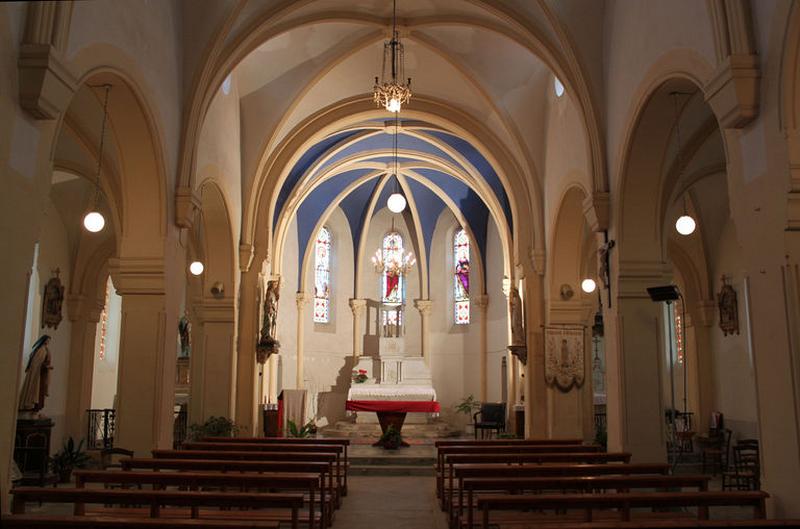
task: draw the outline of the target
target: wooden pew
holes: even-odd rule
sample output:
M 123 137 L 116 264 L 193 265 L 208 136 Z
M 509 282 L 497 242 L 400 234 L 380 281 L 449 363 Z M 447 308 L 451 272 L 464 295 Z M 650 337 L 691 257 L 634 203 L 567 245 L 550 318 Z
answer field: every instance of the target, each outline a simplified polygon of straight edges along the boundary
M 134 518 L 95 516 L 61 516 L 25 514 L 21 515 L 3 515 L 2 520 L 3 529 L 149 529 L 279 529 L 279 522 L 275 521 L 227 520 L 192 519 L 168 519 Z
M 661 475 L 651 474 L 647 475 L 556 476 L 552 477 L 511 477 L 505 476 L 459 479 L 458 504 L 450 509 L 450 518 L 455 525 L 472 529 L 474 525 L 474 498 L 477 493 L 493 492 L 522 493 L 528 491 L 593 491 L 611 489 L 620 492 L 626 492 L 632 489 L 685 488 L 693 488 L 699 491 L 708 491 L 709 475 Z M 464 509 L 466 509 L 466 521 L 464 515 Z
M 114 504 L 134 506 L 148 505 L 151 519 L 161 517 L 161 506 L 166 505 L 192 508 L 191 516 L 196 518 L 199 514 L 199 507 L 240 507 L 254 509 L 290 509 L 289 519 L 292 529 L 298 529 L 299 521 L 299 512 L 304 502 L 302 494 L 203 492 L 191 491 L 137 490 L 19 487 L 12 490 L 12 514 L 25 514 L 26 504 L 30 502 L 59 503 L 75 503 L 75 516 L 81 516 L 84 511 L 84 504 Z M 264 519 L 283 521 L 286 517 L 280 512 L 265 511 L 256 514 Z M 219 515 L 229 519 L 242 515 L 234 510 L 219 511 Z M 253 519 L 249 515 L 243 517 Z
M 599 452 L 603 449 L 598 445 L 569 445 L 565 444 L 555 445 L 529 444 L 516 443 L 511 445 L 489 445 L 485 444 L 477 445 L 451 445 L 438 448 L 437 453 L 436 475 L 437 485 L 437 497 L 439 497 L 444 477 L 445 463 L 445 459 L 447 455 L 456 454 L 477 454 L 500 453 L 578 453 L 585 452 L 590 453 Z
M 128 458 L 119 460 L 123 471 L 147 470 L 154 471 L 207 472 L 229 472 L 233 473 L 242 472 L 268 473 L 279 472 L 302 473 L 314 473 L 320 477 L 320 485 L 321 497 L 329 499 L 327 512 L 329 519 L 336 505 L 334 480 L 331 463 L 327 462 L 266 461 L 168 459 Z
M 449 489 L 453 489 L 453 464 L 506 464 L 511 465 L 528 463 L 545 464 L 565 463 L 569 464 L 610 463 L 629 463 L 632 454 L 625 452 L 614 453 L 600 452 L 595 453 L 575 452 L 566 453 L 545 453 L 541 454 L 519 453 L 462 454 L 456 454 L 444 455 L 446 474 L 441 481 L 443 488 L 444 478 L 448 479 Z M 445 496 L 444 491 L 440 490 L 443 508 L 450 504 Z
M 492 445 L 496 446 L 515 445 L 519 444 L 524 445 L 534 445 L 538 444 L 545 445 L 581 445 L 585 442 L 581 439 L 500 439 L 482 440 L 461 439 L 457 440 L 445 440 L 435 441 L 434 446 L 437 448 L 451 446 L 473 446 Z
M 349 465 L 349 457 L 348 453 L 351 442 L 350 438 L 340 438 L 316 437 L 310 438 L 274 437 L 237 437 L 233 438 L 217 437 L 205 437 L 200 440 L 206 442 L 211 442 L 267 444 L 282 444 L 287 443 L 303 445 L 308 444 L 338 445 L 343 447 L 344 451 L 344 457 L 343 455 L 345 469 L 344 482 L 344 490 L 343 495 L 347 496 L 347 484 Z
M 100 483 L 105 484 L 140 485 L 149 485 L 156 489 L 163 489 L 167 487 L 184 487 L 190 490 L 198 490 L 203 487 L 213 487 L 217 488 L 234 487 L 239 488 L 242 493 L 251 489 L 265 489 L 285 491 L 305 491 L 308 495 L 309 508 L 308 525 L 309 529 L 314 529 L 317 523 L 316 510 L 317 500 L 320 504 L 320 522 L 328 525 L 332 522 L 330 508 L 325 507 L 325 499 L 320 492 L 320 476 L 315 473 L 272 473 L 268 474 L 246 473 L 186 472 L 172 472 L 98 471 L 76 470 L 73 474 L 77 488 L 84 488 L 88 484 Z
M 271 452 L 298 452 L 321 453 L 335 453 L 337 456 L 336 460 L 337 472 L 340 481 L 338 482 L 343 496 L 344 494 L 347 472 L 347 462 L 344 457 L 345 449 L 344 445 L 333 444 L 289 443 L 272 443 L 268 444 L 254 443 L 247 443 L 193 442 L 185 442 L 182 447 L 187 450 L 196 450 L 209 451 L 213 450 L 228 451 Z
M 636 493 L 599 494 L 571 494 L 501 495 L 479 496 L 476 501 L 477 508 L 482 512 L 482 529 L 489 529 L 490 525 L 498 525 L 501 529 L 511 527 L 538 527 L 540 521 L 553 522 L 552 518 L 542 520 L 538 513 L 520 512 L 527 510 L 558 510 L 579 509 L 585 511 L 585 521 L 592 522 L 593 509 L 618 509 L 621 521 L 631 521 L 631 508 L 658 508 L 697 507 L 699 519 L 708 519 L 708 508 L 719 506 L 747 506 L 753 508 L 753 519 L 765 519 L 765 500 L 770 496 L 762 491 L 703 491 L 699 492 Z M 507 519 L 491 523 L 491 512 L 502 510 L 519 511 Z
M 257 451 L 253 452 L 232 450 L 179 450 L 157 449 L 152 451 L 153 458 L 158 459 L 222 460 L 267 461 L 312 462 L 324 462 L 329 464 L 336 484 L 333 490 L 337 507 L 340 503 L 340 496 L 343 485 L 341 462 L 339 454 L 332 452 L 318 452 L 314 451 L 304 452 L 277 450 L 279 451 Z

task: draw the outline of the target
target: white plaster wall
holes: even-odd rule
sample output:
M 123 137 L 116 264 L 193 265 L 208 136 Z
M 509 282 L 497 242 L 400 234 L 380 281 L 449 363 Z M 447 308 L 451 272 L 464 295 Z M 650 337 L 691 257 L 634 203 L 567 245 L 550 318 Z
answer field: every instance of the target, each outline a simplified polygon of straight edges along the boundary
M 283 389 L 291 389 L 295 388 L 296 373 L 297 343 L 296 325 L 297 321 L 296 294 L 298 287 L 297 273 L 298 265 L 297 221 L 295 216 L 288 229 L 288 233 L 283 251 L 280 296 L 278 312 L 277 338 L 281 345 L 278 360 L 277 395 Z
M 713 265 L 713 277 L 715 281 L 715 292 L 720 290 L 720 279 L 723 274 L 730 278 L 731 284 L 737 292 L 739 314 L 740 334 L 724 336 L 718 325 L 719 315 L 717 311 L 711 333 L 712 354 L 714 370 L 715 410 L 723 412 L 726 426 L 734 431 L 735 438 L 758 437 L 754 368 L 748 345 L 748 336 L 749 330 L 746 315 L 746 300 L 744 284 L 746 273 L 741 257 L 743 249 L 737 241 L 736 232 L 733 222 L 729 221 L 725 225 L 716 247 L 716 258 Z
M 230 218 L 233 241 L 239 241 L 241 230 L 242 191 L 240 125 L 240 111 L 238 95 L 238 84 L 235 76 L 231 76 L 230 89 L 228 94 L 224 93 L 222 87 L 219 88 L 207 113 L 199 140 L 197 154 L 197 177 L 194 184 L 198 186 L 207 178 L 213 178 L 221 187 Z M 234 252 L 235 258 L 238 262 L 238 253 Z
M 352 354 L 352 313 L 348 301 L 353 297 L 354 281 L 353 265 L 354 261 L 352 239 L 347 219 L 341 209 L 336 208 L 324 224 L 332 234 L 330 319 L 329 323 L 313 323 L 314 268 L 315 268 L 313 248 L 309 252 L 305 273 L 306 289 L 309 299 L 304 312 L 305 323 L 304 328 L 304 383 L 309 392 L 311 411 L 318 418 L 326 417 L 330 425 L 345 417 L 344 407 L 353 367 Z
M 62 284 L 65 288 L 65 292 L 69 291 L 68 279 L 71 275 L 71 260 L 67 237 L 67 231 L 54 205 L 50 202 L 42 217 L 42 228 L 39 238 L 39 255 L 36 269 L 39 279 L 39 287 L 31 303 L 30 312 L 33 317 L 30 328 L 33 341 L 44 334 L 51 336 L 50 347 L 52 369 L 50 373 L 49 393 L 41 414 L 52 419 L 54 423 L 52 433 L 51 452 L 59 451 L 64 434 L 66 396 L 67 392 L 71 330 L 72 325 L 67 316 L 66 302 L 62 306 L 62 320 L 57 329 L 41 327 L 42 296 L 44 287 L 52 276 L 52 271 L 59 267 Z M 20 375 L 20 387 L 25 375 L 25 371 L 31 350 L 23 351 Z
M 507 300 L 502 290 L 503 286 L 503 279 L 504 261 L 501 241 L 497 226 L 490 219 L 487 232 L 486 273 L 486 291 L 489 298 L 489 304 L 487 308 L 487 349 L 488 353 L 487 388 L 487 399 L 491 402 L 500 402 L 502 394 L 501 382 L 502 378 L 502 358 L 507 356 L 508 334 L 508 311 Z
M 183 83 L 182 54 L 181 46 L 182 24 L 177 14 L 177 2 L 172 0 L 136 0 L 120 3 L 94 0 L 74 4 L 72 13 L 68 44 L 65 55 L 70 62 L 79 59 L 88 63 L 96 60 L 98 48 L 107 51 L 110 46 L 122 55 L 113 59 L 118 62 L 114 65 L 134 77 L 154 115 L 161 137 L 165 159 L 168 190 L 174 186 L 181 135 L 181 100 Z M 91 46 L 98 46 L 89 54 L 95 57 L 80 57 Z

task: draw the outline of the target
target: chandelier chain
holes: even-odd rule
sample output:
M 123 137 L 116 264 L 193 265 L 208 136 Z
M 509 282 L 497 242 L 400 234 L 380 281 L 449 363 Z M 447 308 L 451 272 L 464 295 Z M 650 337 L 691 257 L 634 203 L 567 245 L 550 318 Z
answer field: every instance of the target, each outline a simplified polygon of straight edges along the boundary
M 96 211 L 99 202 L 100 188 L 100 182 L 104 150 L 105 136 L 107 121 L 109 95 L 111 88 L 111 84 L 106 84 L 102 86 L 105 90 L 103 106 L 103 117 L 101 127 L 99 144 L 95 186 L 94 207 Z

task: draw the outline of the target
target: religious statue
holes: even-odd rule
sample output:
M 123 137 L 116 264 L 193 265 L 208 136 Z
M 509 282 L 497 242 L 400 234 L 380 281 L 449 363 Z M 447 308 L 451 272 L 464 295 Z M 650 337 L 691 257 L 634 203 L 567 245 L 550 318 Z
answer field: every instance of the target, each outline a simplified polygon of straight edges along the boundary
M 51 365 L 51 357 L 48 347 L 50 335 L 42 335 L 34 345 L 28 361 L 20 394 L 18 409 L 21 413 L 32 416 L 43 409 L 45 398 L 48 394 Z
M 512 343 L 508 347 L 511 354 L 518 358 L 524 366 L 527 362 L 527 350 L 526 339 L 523 321 L 522 302 L 517 288 L 510 285 L 509 294 L 509 307 L 511 323 L 511 329 Z
M 191 323 L 188 318 L 186 313 L 180 318 L 178 326 L 180 342 L 180 357 L 185 358 L 189 357 L 191 352 Z
M 718 297 L 718 302 L 720 317 L 719 325 L 725 336 L 729 334 L 739 334 L 738 307 L 737 293 L 729 283 L 727 277 L 723 275 L 722 278 L 723 285 Z
M 59 279 L 60 269 L 56 268 L 53 272 L 54 276 L 47 283 L 44 290 L 42 305 L 42 328 L 49 327 L 56 329 L 62 320 L 62 307 L 64 296 L 64 287 Z
M 511 285 L 509 293 L 509 303 L 511 323 L 512 345 L 523 345 L 526 343 L 523 320 L 522 306 L 522 302 L 517 288 Z
M 268 281 L 263 307 L 263 320 L 259 340 L 256 347 L 257 362 L 263 365 L 271 354 L 277 354 L 280 346 L 276 336 L 277 332 L 277 318 L 279 297 L 280 279 Z

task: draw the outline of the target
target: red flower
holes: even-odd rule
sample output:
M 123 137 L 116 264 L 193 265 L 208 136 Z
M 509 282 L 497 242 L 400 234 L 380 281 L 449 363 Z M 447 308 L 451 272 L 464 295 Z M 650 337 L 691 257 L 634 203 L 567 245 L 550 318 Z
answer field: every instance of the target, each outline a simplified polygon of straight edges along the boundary
M 367 371 L 363 369 L 359 369 L 358 372 L 358 373 L 362 374 L 366 374 L 367 372 Z

